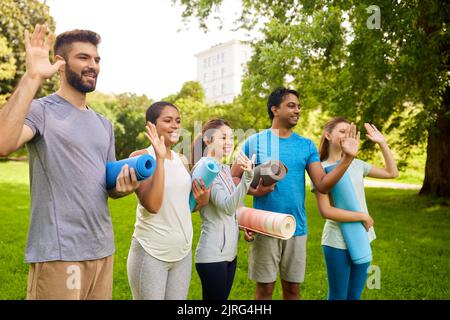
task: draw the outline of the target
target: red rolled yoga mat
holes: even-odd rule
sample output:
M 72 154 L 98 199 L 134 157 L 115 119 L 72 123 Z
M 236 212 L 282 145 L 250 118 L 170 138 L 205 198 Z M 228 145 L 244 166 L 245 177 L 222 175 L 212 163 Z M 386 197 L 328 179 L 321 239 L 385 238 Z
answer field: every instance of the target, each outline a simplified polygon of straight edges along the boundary
M 294 216 L 287 214 L 273 212 L 250 208 L 241 206 L 238 210 L 238 213 L 237 217 L 239 226 L 252 231 L 284 240 L 290 239 L 293 235 L 296 229 L 296 222 Z

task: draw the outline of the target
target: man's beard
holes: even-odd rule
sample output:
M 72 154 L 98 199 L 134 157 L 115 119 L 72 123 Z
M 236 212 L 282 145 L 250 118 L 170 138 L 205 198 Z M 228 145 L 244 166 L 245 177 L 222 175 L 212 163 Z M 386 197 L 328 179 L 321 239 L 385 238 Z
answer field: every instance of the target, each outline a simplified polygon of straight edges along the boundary
M 80 75 L 73 71 L 68 64 L 66 64 L 65 69 L 66 78 L 69 84 L 73 87 L 78 91 L 82 93 L 88 93 L 94 91 L 96 86 L 96 79 L 93 84 L 85 82 L 83 82 L 82 75 Z M 92 72 L 96 74 L 94 71 L 88 70 L 89 71 L 84 70 L 86 71 L 82 71 L 82 74 L 86 72 Z

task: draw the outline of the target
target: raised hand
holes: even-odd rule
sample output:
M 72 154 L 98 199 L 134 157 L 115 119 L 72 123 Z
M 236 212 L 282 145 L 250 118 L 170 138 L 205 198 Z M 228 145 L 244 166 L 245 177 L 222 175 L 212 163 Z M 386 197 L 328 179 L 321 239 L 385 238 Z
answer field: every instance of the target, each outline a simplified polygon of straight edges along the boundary
M 54 33 L 48 32 L 46 25 L 41 25 L 37 24 L 31 38 L 27 29 L 25 32 L 26 66 L 26 72 L 33 78 L 45 79 L 49 78 L 54 74 L 55 74 L 60 67 L 65 64 L 65 61 L 61 60 L 52 65 L 49 57 L 49 53 L 54 41 Z
M 358 132 L 357 134 L 356 126 L 352 123 L 347 129 L 345 135 L 345 136 L 341 141 L 341 147 L 343 152 L 347 155 L 354 158 L 356 155 L 358 151 L 360 138 L 360 133 Z
M 156 156 L 164 160 L 167 154 L 167 148 L 165 144 L 165 141 L 164 136 L 158 137 L 158 133 L 157 132 L 156 127 L 153 123 L 149 122 L 147 122 L 146 130 L 145 134 L 149 140 L 155 151 Z
M 365 123 L 364 126 L 367 132 L 366 137 L 373 142 L 381 145 L 382 144 L 386 143 L 386 140 L 382 133 L 375 127 L 375 125 L 367 123 Z
M 256 154 L 253 155 L 251 159 L 251 161 L 242 151 L 238 156 L 237 162 L 242 170 L 250 172 L 252 171 L 254 166 L 254 162 L 256 158 Z

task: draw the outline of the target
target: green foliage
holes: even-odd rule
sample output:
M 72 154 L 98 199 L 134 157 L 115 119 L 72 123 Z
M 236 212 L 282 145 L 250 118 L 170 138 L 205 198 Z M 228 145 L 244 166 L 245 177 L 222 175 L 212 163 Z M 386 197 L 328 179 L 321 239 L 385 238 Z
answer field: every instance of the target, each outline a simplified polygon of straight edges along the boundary
M 217 20 L 221 21 L 220 16 L 218 13 L 218 6 L 223 0 L 208 0 L 210 1 L 196 0 L 192 1 L 188 0 L 172 0 L 173 4 L 178 2 L 185 7 L 182 16 L 185 21 L 186 19 L 192 16 L 195 16 L 199 18 L 199 24 L 201 28 L 206 30 L 207 28 L 205 20 L 208 18 L 212 11 L 213 7 L 216 7 L 216 12 L 217 14 L 213 17 Z
M 395 3 L 388 1 L 381 2 L 382 30 L 368 29 L 366 23 L 369 14 L 365 11 L 370 2 L 354 2 L 352 5 L 328 1 L 318 2 L 313 10 L 309 11 L 301 8 L 307 3 L 300 0 L 292 10 L 278 10 L 277 3 L 273 4 L 273 11 L 280 14 L 269 17 L 267 11 L 257 11 L 261 15 L 270 19 L 264 26 L 264 38 L 254 43 L 255 53 L 249 65 L 248 81 L 253 91 L 244 91 L 244 95 L 262 92 L 266 94 L 276 86 L 282 84 L 288 84 L 299 89 L 306 98 L 316 97 L 310 101 L 305 101 L 305 108 L 315 108 L 321 105 L 324 110 L 329 110 L 332 115 L 343 115 L 361 123 L 367 121 L 373 122 L 382 129 L 394 114 L 398 117 L 405 109 L 405 103 L 422 104 L 422 110 L 412 116 L 406 115 L 401 117 L 401 121 L 391 122 L 389 129 L 395 128 L 402 122 L 408 122 L 414 130 L 406 130 L 402 136 L 404 144 L 415 144 L 425 141 L 426 137 L 423 133 L 428 131 L 441 106 L 442 89 L 448 81 L 448 66 L 445 65 L 448 52 L 443 55 L 442 46 L 449 42 L 448 33 L 444 33 L 449 6 L 445 5 L 438 10 L 435 2 L 430 5 Z M 293 79 L 290 84 L 285 81 L 287 74 Z M 246 2 L 257 10 L 256 2 Z M 344 22 L 348 23 L 349 27 L 344 27 Z M 426 24 L 421 30 L 420 24 Z M 390 16 L 393 11 L 397 16 Z M 426 27 L 434 30 L 425 31 Z M 292 11 L 295 15 L 288 15 Z M 400 18 L 404 22 L 399 24 Z
M 12 52 L 12 49 L 8 47 L 7 41 L 4 37 L 0 35 L 0 81 L 13 79 L 16 71 L 16 64 L 15 66 L 16 61 Z M 4 104 L 9 94 L 0 94 L 0 106 Z
M 270 123 L 268 119 L 265 105 L 254 103 L 256 101 L 250 97 L 236 97 L 232 103 L 219 103 L 207 104 L 205 101 L 205 95 L 200 83 L 192 81 L 188 81 L 183 86 L 179 93 L 169 96 L 169 101 L 174 103 L 181 108 L 183 125 L 187 129 L 193 131 L 195 121 L 204 122 L 214 118 L 222 118 L 228 121 L 234 129 L 241 129 L 245 130 L 253 128 L 266 128 Z
M 205 103 L 205 95 L 204 90 L 201 85 L 198 81 L 188 81 L 183 84 L 183 85 L 181 89 L 177 94 L 173 94 L 163 99 L 163 101 L 174 103 L 178 100 L 183 99 L 187 99 L 189 98 L 196 101 L 200 103 Z
M 444 140 L 435 129 L 450 121 L 450 99 L 445 99 L 445 95 L 450 96 L 450 35 L 449 31 L 450 3 L 446 1 L 397 1 L 383 0 L 376 3 L 380 10 L 381 23 L 380 28 L 369 29 L 368 20 L 374 12 L 367 11 L 374 1 L 248 0 L 243 0 L 240 17 L 237 22 L 243 29 L 260 31 L 262 36 L 251 41 L 254 53 L 248 65 L 248 71 L 243 83 L 243 101 L 254 100 L 253 104 L 262 106 L 271 90 L 282 85 L 300 90 L 302 108 L 305 115 L 311 110 L 322 110 L 330 116 L 344 116 L 357 123 L 362 131 L 364 122 L 374 123 L 381 131 L 396 135 L 393 144 L 405 166 L 415 146 L 426 149 L 427 139 Z M 207 30 L 207 19 L 220 9 L 223 0 L 195 1 L 177 0 L 184 7 L 183 18 L 194 17 L 198 19 L 201 27 Z M 363 158 L 374 158 L 373 145 L 367 141 L 362 144 Z M 431 154 L 440 154 L 442 146 L 433 142 L 434 149 L 427 150 Z M 446 160 L 438 157 L 426 166 L 431 168 Z M 438 180 L 444 190 L 449 177 Z
M 49 7 L 44 3 L 34 0 L 2 0 L 0 3 L 0 35 L 6 39 L 6 44 L 12 51 L 16 72 L 13 77 L 2 79 L 0 76 L 0 96 L 11 93 L 25 71 L 25 62 L 24 33 L 25 30 L 33 31 L 36 24 L 46 24 L 51 30 L 55 30 L 55 23 L 49 12 Z M 45 81 L 38 92 L 38 96 L 44 96 L 56 90 L 57 80 L 57 75 Z
M 144 134 L 146 122 L 145 117 L 145 112 L 151 103 L 150 99 L 144 95 L 140 96 L 135 94 L 127 93 L 116 95 L 108 95 L 98 92 L 96 92 L 88 95 L 88 104 L 97 112 L 101 114 L 111 121 L 114 127 L 116 154 L 117 159 L 127 158 L 133 151 L 144 148 L 148 145 L 148 141 Z

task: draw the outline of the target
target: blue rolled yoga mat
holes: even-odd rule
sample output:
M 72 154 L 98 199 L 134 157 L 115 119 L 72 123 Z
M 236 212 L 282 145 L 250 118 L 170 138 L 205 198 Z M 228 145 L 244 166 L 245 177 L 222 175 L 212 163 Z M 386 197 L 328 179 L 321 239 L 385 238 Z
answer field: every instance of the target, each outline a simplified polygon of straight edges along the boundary
M 126 164 L 128 164 L 129 168 L 134 168 L 136 173 L 137 179 L 139 181 L 144 180 L 148 178 L 153 174 L 156 167 L 156 161 L 152 156 L 148 154 L 138 156 L 129 158 L 114 162 L 108 162 L 106 166 L 106 181 L 107 189 L 115 188 L 117 178 L 122 168 Z
M 204 183 L 208 189 L 220 171 L 220 167 L 216 160 L 209 157 L 205 157 L 200 159 L 194 170 L 192 174 L 192 183 L 196 178 L 201 186 L 200 178 L 202 178 Z M 193 193 L 191 190 L 189 201 L 191 213 L 193 211 L 196 205 L 196 201 L 194 197 Z
M 369 262 L 372 260 L 372 255 L 371 248 L 367 232 L 362 223 L 363 222 L 340 222 L 339 225 L 348 250 L 353 263 L 357 264 L 361 264 Z M 338 183 L 332 188 L 331 193 L 332 201 L 335 207 L 346 210 L 352 211 L 361 212 L 361 209 L 349 175 L 346 171 Z M 325 172 L 327 173 L 333 170 L 337 164 L 325 167 Z

